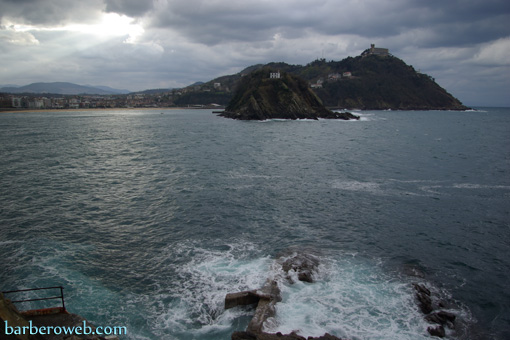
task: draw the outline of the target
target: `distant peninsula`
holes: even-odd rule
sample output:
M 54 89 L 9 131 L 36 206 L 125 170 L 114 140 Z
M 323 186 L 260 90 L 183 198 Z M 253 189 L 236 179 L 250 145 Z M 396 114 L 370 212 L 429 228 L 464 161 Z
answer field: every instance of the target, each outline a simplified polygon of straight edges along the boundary
M 291 119 L 314 119 L 323 118 L 342 119 L 347 120 L 360 118 L 347 112 L 332 112 L 323 105 L 321 101 L 304 80 L 292 74 L 266 68 L 262 68 L 247 75 L 241 80 L 232 99 L 220 116 L 241 120 Z
M 297 76 L 304 80 L 326 107 L 342 109 L 383 110 L 464 110 L 469 109 L 456 98 L 435 82 L 434 78 L 416 70 L 402 60 L 390 54 L 388 49 L 378 48 L 373 46 L 356 57 L 348 57 L 340 61 L 327 61 L 323 59 L 316 60 L 304 66 L 300 65 L 290 65 L 284 62 L 255 65 L 251 66 L 236 74 L 217 78 L 198 86 L 189 87 L 186 92 L 175 102 L 179 105 L 204 105 L 211 102 L 227 105 L 234 96 L 244 77 L 258 70 L 268 68 Z

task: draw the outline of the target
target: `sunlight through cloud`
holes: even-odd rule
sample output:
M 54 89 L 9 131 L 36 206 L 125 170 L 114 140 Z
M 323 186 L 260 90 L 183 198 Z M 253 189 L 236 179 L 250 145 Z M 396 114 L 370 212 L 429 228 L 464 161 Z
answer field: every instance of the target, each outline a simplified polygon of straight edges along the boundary
M 135 43 L 140 36 L 145 32 L 141 24 L 135 23 L 134 19 L 124 15 L 120 15 L 116 13 L 103 13 L 100 22 L 92 24 L 73 24 L 56 27 L 43 27 L 30 25 L 16 24 L 11 24 L 7 26 L 14 32 L 47 31 L 67 31 L 88 34 L 100 37 L 128 36 L 124 42 L 127 43 Z

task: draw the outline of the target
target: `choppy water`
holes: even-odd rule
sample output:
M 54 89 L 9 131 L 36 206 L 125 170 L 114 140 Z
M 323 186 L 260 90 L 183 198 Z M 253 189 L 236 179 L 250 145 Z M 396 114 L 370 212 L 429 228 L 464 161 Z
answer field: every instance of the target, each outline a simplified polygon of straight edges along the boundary
M 319 336 L 325 332 L 352 339 L 428 339 L 427 326 L 414 301 L 411 282 L 422 282 L 447 301 L 460 320 L 457 331 L 448 330 L 450 338 L 505 339 L 510 337 L 510 144 L 510 110 L 490 108 L 474 112 L 361 112 L 361 121 L 288 121 L 242 122 L 217 117 L 207 110 L 117 111 L 68 111 L 0 114 L 0 290 L 64 285 L 68 310 L 83 315 L 97 325 L 128 326 L 127 339 L 229 339 L 232 331 L 245 329 L 254 310 L 247 308 L 222 309 L 225 293 L 261 287 L 267 277 L 277 276 L 273 261 L 280 255 L 304 249 L 318 254 L 322 262 L 317 283 L 281 284 L 284 301 L 278 304 L 276 317 L 266 324 L 267 331 L 297 332 L 304 336 Z

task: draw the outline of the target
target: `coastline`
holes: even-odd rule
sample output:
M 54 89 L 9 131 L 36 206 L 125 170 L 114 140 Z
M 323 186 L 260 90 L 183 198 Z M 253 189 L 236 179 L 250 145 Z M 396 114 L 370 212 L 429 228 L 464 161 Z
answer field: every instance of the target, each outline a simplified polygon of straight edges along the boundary
M 0 113 L 17 113 L 40 112 L 51 112 L 66 111 L 64 112 L 71 111 L 106 111 L 129 110 L 174 110 L 197 109 L 202 109 L 209 110 L 213 108 L 207 107 L 140 107 L 142 108 L 133 107 L 125 108 L 119 107 L 117 108 L 89 108 L 67 109 L 30 109 L 24 108 L 20 109 L 8 108 L 0 108 Z

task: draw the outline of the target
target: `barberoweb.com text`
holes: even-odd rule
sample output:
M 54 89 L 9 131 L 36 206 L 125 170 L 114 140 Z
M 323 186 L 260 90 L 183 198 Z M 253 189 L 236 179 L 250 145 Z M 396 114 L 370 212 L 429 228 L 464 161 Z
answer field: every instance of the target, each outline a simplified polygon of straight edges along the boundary
M 38 334 L 43 335 L 114 335 L 127 335 L 127 328 L 123 326 L 99 326 L 94 328 L 87 325 L 85 320 L 82 326 L 33 326 L 31 319 L 29 322 L 29 326 L 9 326 L 8 321 L 4 321 L 4 329 L 5 335 L 23 335 L 27 334 L 34 335 Z

